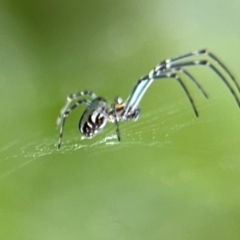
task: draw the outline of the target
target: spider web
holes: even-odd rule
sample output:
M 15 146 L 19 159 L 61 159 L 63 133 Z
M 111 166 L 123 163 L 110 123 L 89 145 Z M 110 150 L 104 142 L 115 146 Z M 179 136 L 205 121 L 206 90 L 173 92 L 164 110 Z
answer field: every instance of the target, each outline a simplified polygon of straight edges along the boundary
M 100 154 L 105 151 L 117 151 L 133 145 L 153 147 L 156 148 L 167 148 L 172 147 L 172 144 L 170 136 L 187 127 L 194 125 L 217 121 L 217 118 L 203 118 L 199 121 L 191 111 L 191 107 L 187 104 L 185 100 L 179 100 L 181 101 L 169 103 L 156 110 L 151 110 L 146 113 L 142 114 L 140 118 L 136 123 L 132 122 L 125 122 L 120 124 L 120 130 L 122 137 L 122 141 L 118 143 L 115 128 L 113 124 L 108 124 L 107 129 L 91 140 L 82 137 L 76 129 L 68 131 L 65 135 L 63 144 L 60 150 L 57 149 L 57 142 L 58 138 L 57 134 L 48 138 L 41 139 L 41 134 L 35 139 L 29 139 L 24 142 L 18 141 L 16 140 L 4 145 L 0 149 L 0 155 L 2 156 L 0 160 L 0 180 L 10 176 L 30 164 L 48 155 L 72 154 L 77 151 L 81 151 L 84 149 L 90 149 L 95 151 L 89 151 L 88 154 Z M 202 112 L 208 108 L 210 104 L 200 106 Z M 177 121 L 181 118 L 188 118 L 188 121 Z M 10 151 L 12 155 L 8 155 Z M 192 117 L 187 117 L 192 115 Z

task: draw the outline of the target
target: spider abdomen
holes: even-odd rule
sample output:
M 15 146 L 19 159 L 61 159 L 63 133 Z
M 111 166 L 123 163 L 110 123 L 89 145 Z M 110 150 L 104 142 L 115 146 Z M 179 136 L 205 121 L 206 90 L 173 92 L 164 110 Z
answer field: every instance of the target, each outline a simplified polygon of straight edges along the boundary
M 90 138 L 94 137 L 96 134 L 103 130 L 103 129 L 107 123 L 108 120 L 104 114 L 104 113 L 107 109 L 107 105 L 105 101 L 101 100 L 98 104 L 100 108 L 100 109 L 89 108 L 85 110 L 79 122 L 79 129 L 82 134 L 87 137 Z

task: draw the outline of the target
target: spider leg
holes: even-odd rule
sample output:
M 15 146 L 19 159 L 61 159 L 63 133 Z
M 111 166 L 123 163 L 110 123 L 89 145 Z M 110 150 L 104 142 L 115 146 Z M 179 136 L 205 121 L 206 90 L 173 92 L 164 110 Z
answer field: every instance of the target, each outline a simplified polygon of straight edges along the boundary
M 115 99 L 115 103 L 113 104 L 112 105 L 113 112 L 114 122 L 116 129 L 117 136 L 119 143 L 121 139 L 120 135 L 119 124 L 118 125 L 119 121 L 119 118 L 116 110 L 117 98 Z
M 80 92 L 79 92 L 72 94 L 68 96 L 67 95 L 67 100 L 64 106 L 61 110 L 58 118 L 57 119 L 56 124 L 56 128 L 60 128 L 58 127 L 60 126 L 63 119 L 63 114 L 65 113 L 69 106 L 72 102 L 73 101 L 78 99 L 80 97 L 89 95 L 87 96 L 89 96 L 93 99 L 97 98 L 97 95 L 94 93 L 90 91 L 82 91 Z
M 220 65 L 228 74 L 233 81 L 237 88 L 240 93 L 240 86 L 239 84 L 233 75 L 225 65 L 212 53 L 206 50 L 206 51 L 205 55 L 206 54 Z
M 240 101 L 236 93 L 232 87 L 224 76 L 213 64 L 206 60 L 196 60 L 192 61 L 184 62 L 170 64 L 168 67 L 168 68 L 172 69 L 185 67 L 196 66 L 205 66 L 210 68 L 214 73 L 218 75 L 219 78 L 223 81 L 230 91 L 235 99 L 239 107 L 240 107 Z
M 194 101 L 188 89 L 180 77 L 175 73 L 168 72 L 170 73 L 163 74 L 161 75 L 156 77 L 157 79 L 164 78 L 173 78 L 177 80 L 185 92 L 191 104 L 195 114 L 198 118 L 199 114 Z
M 143 77 L 139 80 L 138 81 L 134 87 L 127 100 L 126 103 L 125 107 L 121 115 L 121 118 L 126 119 L 127 114 L 136 108 L 141 100 L 144 94 L 148 88 L 154 80 L 153 76 L 149 74 L 148 76 Z M 151 73 L 153 72 L 152 70 Z
M 195 77 L 186 70 L 182 68 L 179 70 L 181 71 L 192 80 L 195 84 L 205 97 L 206 98 L 208 99 L 209 97 L 207 93 L 203 88 L 199 82 L 197 81 Z
M 183 88 L 189 99 L 196 115 L 198 114 L 193 100 L 186 86 L 179 77 L 176 73 L 181 72 L 191 79 L 207 99 L 208 95 L 197 80 L 186 70 L 185 71 L 184 67 L 195 66 L 207 66 L 223 81 L 230 91 L 235 99 L 240 108 L 240 100 L 232 87 L 224 75 L 220 71 L 217 67 L 210 62 L 206 60 L 190 60 L 190 58 L 195 57 L 207 55 L 206 56 L 210 59 L 216 62 L 225 72 L 231 79 L 240 92 L 240 87 L 238 83 L 235 78 L 224 64 L 212 53 L 205 49 L 200 50 L 192 52 L 162 61 L 147 75 L 143 77 L 137 82 L 129 96 L 126 102 L 125 108 L 120 117 L 126 119 L 129 112 L 130 112 L 136 108 L 147 90 L 154 80 L 158 78 L 176 78 Z M 186 62 L 182 62 L 181 60 L 186 60 Z
M 192 97 L 186 86 L 183 82 L 181 78 L 175 73 L 178 72 L 182 72 L 194 82 L 201 91 L 206 98 L 208 98 L 207 94 L 198 81 L 186 70 L 180 67 L 178 68 L 174 68 L 166 69 L 168 70 L 162 72 L 158 71 L 156 73 L 156 69 L 152 70 L 149 75 L 142 78 L 138 81 L 129 97 L 124 111 L 123 114 L 124 118 L 126 116 L 128 112 L 135 108 L 136 108 L 145 92 L 153 81 L 160 78 L 175 78 L 180 84 L 184 90 L 187 96 L 191 103 L 196 116 L 198 116 L 198 112 Z
M 146 76 L 144 77 L 138 81 L 130 95 L 129 100 L 128 100 L 124 111 L 123 112 L 123 117 L 125 117 L 128 113 L 129 112 L 137 107 L 142 97 L 146 91 L 153 81 L 162 78 L 173 78 L 177 80 L 185 92 L 191 104 L 195 114 L 198 118 L 199 114 L 194 101 L 188 89 L 182 80 L 177 74 L 170 71 L 168 72 L 162 72 L 161 75 L 153 76 L 155 77 L 151 76 L 151 72 L 148 76 Z
M 191 74 L 186 70 L 183 68 L 175 68 L 171 69 L 171 68 L 163 72 L 163 74 L 166 72 L 172 73 L 181 72 L 187 76 L 198 88 L 207 99 L 208 99 L 208 95 L 206 91 L 205 91 L 201 85 L 192 74 Z M 158 71 L 157 73 L 156 71 L 156 76 L 161 75 L 162 72 Z
M 66 119 L 70 114 L 71 112 L 81 105 L 84 104 L 89 108 L 93 108 L 97 110 L 97 107 L 94 105 L 89 101 L 85 99 L 81 99 L 83 100 L 78 100 L 73 106 L 68 109 L 63 113 L 62 118 L 60 124 L 61 124 L 59 136 L 58 145 L 57 145 L 59 150 L 60 149 L 62 141 L 64 128 Z M 98 111 L 101 112 L 101 110 Z
M 234 83 L 240 93 L 240 86 L 239 84 L 233 75 L 223 62 L 215 55 L 206 49 L 200 49 L 202 50 L 195 51 L 185 54 L 172 58 L 170 58 L 159 63 L 160 64 L 156 67 L 160 68 L 179 61 L 180 60 L 187 59 L 192 57 L 196 57 L 205 55 L 214 61 L 219 65 L 221 66 L 231 79 Z

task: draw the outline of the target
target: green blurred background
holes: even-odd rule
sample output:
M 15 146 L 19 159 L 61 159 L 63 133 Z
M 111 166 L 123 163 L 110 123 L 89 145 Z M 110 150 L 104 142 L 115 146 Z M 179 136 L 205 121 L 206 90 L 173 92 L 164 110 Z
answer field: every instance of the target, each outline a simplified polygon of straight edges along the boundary
M 80 108 L 68 119 L 61 152 L 56 150 L 58 134 L 54 127 L 56 118 L 68 94 L 85 89 L 91 90 L 111 101 L 117 94 L 126 99 L 139 77 L 146 74 L 161 60 L 204 47 L 210 49 L 226 63 L 236 76 L 240 77 L 239 63 L 240 57 L 240 1 L 207 0 L 183 1 L 150 0 L 122 1 L 98 0 L 82 1 L 58 1 L 2 0 L 0 4 L 0 97 L 2 105 L 1 115 L 0 166 L 0 239 L 13 240 L 61 240 L 72 239 L 101 240 L 190 239 L 240 239 L 240 152 L 239 148 L 240 114 L 236 103 L 226 87 L 209 69 L 195 68 L 191 71 L 205 87 L 211 98 L 207 101 L 191 82 L 185 80 L 194 98 L 201 117 L 196 118 L 186 97 L 179 85 L 173 80 L 164 80 L 153 84 L 141 102 L 142 115 L 138 123 L 126 122 L 120 124 L 122 143 L 116 143 L 114 125 L 110 124 L 104 132 L 90 140 L 82 140 L 77 128 L 78 120 L 84 108 Z

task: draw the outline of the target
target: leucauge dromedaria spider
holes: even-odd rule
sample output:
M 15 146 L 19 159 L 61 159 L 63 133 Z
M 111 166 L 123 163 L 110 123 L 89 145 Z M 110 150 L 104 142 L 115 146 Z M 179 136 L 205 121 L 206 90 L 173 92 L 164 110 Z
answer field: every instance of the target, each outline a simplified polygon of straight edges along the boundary
M 225 76 L 226 74 L 233 82 L 240 93 L 240 87 L 234 77 L 225 65 L 212 53 L 205 49 L 201 50 L 192 52 L 162 61 L 147 75 L 138 80 L 129 96 L 125 102 L 120 97 L 116 97 L 113 103 L 109 104 L 104 98 L 98 96 L 94 93 L 90 91 L 83 91 L 72 94 L 67 97 L 67 102 L 61 110 L 56 125 L 60 130 L 58 145 L 58 149 L 60 149 L 62 141 L 64 126 L 67 118 L 79 105 L 85 105 L 86 109 L 82 115 L 79 122 L 79 131 L 88 138 L 91 138 L 103 130 L 107 123 L 110 122 L 115 124 L 117 137 L 120 142 L 119 122 L 127 120 L 135 121 L 139 118 L 140 112 L 139 103 L 147 90 L 154 80 L 163 79 L 163 78 L 174 79 L 178 82 L 186 94 L 197 117 L 199 115 L 194 101 L 187 87 L 184 83 L 179 75 L 181 73 L 194 83 L 206 98 L 208 98 L 207 94 L 200 84 L 191 73 L 186 70 L 187 67 L 202 66 L 210 68 L 225 84 L 235 99 L 240 108 L 240 101 L 234 89 Z M 205 56 L 205 59 L 191 59 L 194 57 L 202 57 Z M 91 101 L 83 98 L 85 95 L 92 99 Z

